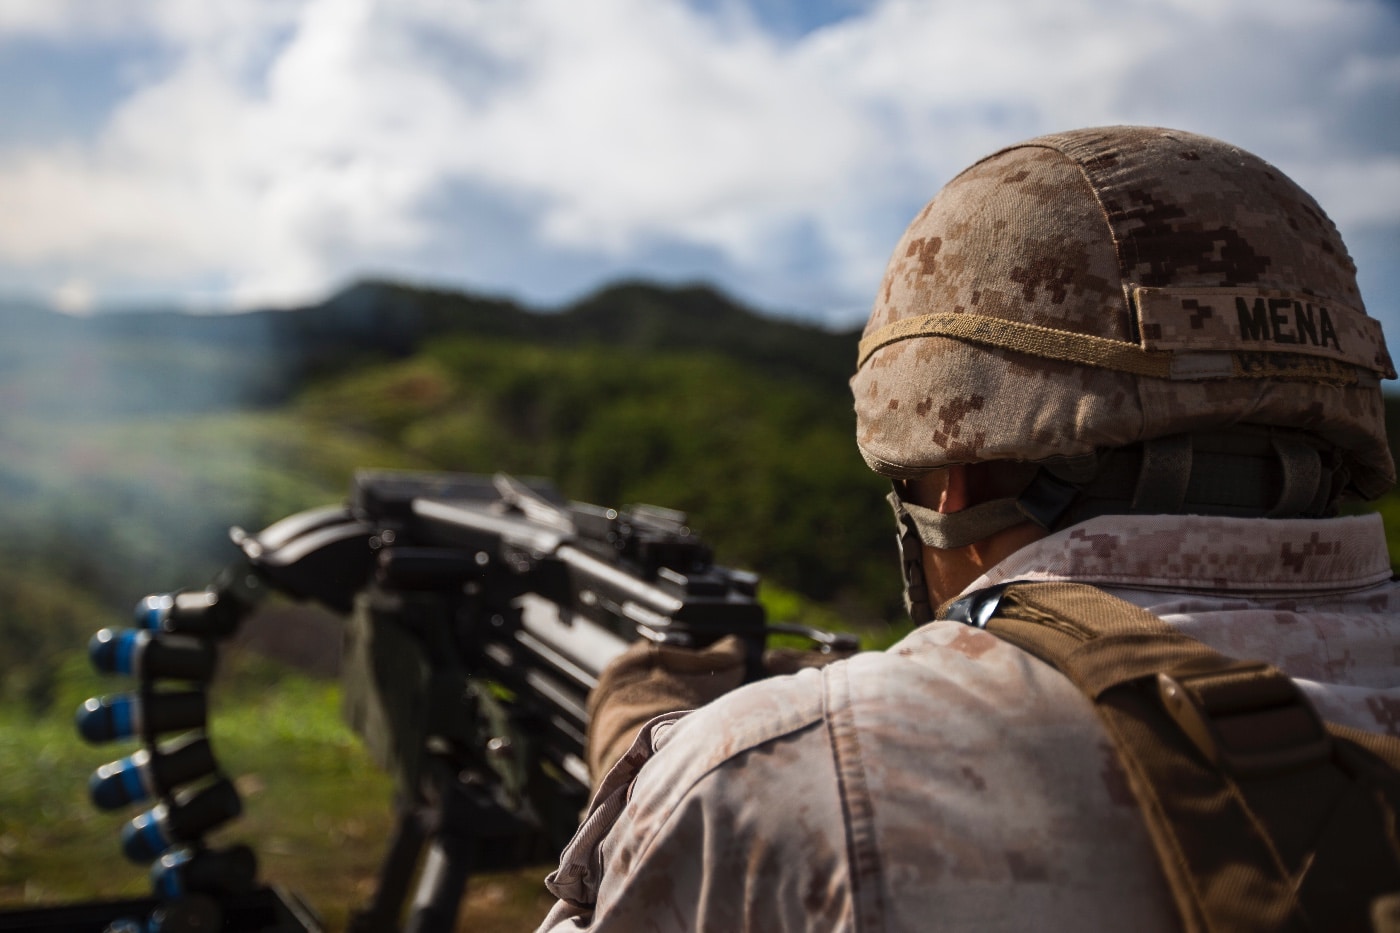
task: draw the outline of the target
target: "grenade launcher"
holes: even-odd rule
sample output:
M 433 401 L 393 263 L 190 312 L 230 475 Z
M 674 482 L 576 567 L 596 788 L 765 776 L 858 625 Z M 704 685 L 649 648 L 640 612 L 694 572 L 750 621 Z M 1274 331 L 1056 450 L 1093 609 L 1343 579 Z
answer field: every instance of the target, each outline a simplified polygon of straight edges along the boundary
M 256 533 L 230 532 L 243 557 L 204 590 L 149 597 L 138 606 L 138 629 L 98 632 L 89 650 L 98 669 L 133 675 L 140 688 L 131 694 L 89 700 L 79 714 L 79 729 L 91 742 L 138 736 L 142 750 L 98 770 L 92 781 L 94 803 L 107 810 L 148 798 L 157 804 L 125 825 L 122 848 L 135 861 L 153 860 L 154 897 L 129 919 L 95 905 L 66 927 L 55 917 L 0 915 L 0 929 L 182 930 L 314 929 L 315 919 L 291 895 L 256 886 L 253 854 L 243 845 L 218 851 L 203 845 L 203 834 L 235 817 L 242 806 L 204 739 L 205 689 L 214 668 L 216 643 L 228 637 L 268 591 L 318 603 L 348 618 L 342 667 L 345 714 L 374 759 L 395 778 L 398 816 L 372 900 L 353 916 L 353 931 L 398 931 L 433 931 L 453 930 L 469 873 L 547 862 L 558 854 L 576 827 L 590 790 L 584 759 L 588 695 L 606 664 L 638 638 L 696 648 L 735 634 L 748 646 L 750 680 L 761 676 L 764 645 L 774 631 L 805 636 L 823 650 L 854 651 L 855 639 L 796 625 L 770 625 L 757 598 L 757 576 L 717 565 L 679 512 L 647 505 L 615 510 L 565 500 L 549 483 L 485 475 L 362 471 L 356 474 L 348 505 L 301 512 Z

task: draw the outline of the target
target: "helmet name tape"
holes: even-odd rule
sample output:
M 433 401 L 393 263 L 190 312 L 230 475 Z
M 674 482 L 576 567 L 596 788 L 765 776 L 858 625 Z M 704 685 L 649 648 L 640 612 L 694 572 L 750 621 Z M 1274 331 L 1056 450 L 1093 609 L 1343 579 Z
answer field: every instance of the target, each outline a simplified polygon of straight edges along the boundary
M 1191 350 L 1284 352 L 1323 357 L 1367 369 L 1391 379 L 1396 375 L 1378 322 L 1360 311 L 1317 297 L 1260 288 L 1135 288 L 1134 292 L 1143 349 L 1150 351 Z

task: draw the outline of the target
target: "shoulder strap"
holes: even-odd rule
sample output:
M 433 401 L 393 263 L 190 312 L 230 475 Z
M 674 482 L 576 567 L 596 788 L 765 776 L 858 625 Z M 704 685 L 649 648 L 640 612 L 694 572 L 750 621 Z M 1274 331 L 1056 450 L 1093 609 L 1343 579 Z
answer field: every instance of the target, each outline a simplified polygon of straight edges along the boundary
M 1326 723 L 1289 677 L 1270 665 L 1227 657 L 1183 634 L 1145 610 L 1084 584 L 1044 583 L 1007 586 L 962 615 L 1061 671 L 1094 702 L 1126 771 L 1187 930 L 1332 930 L 1390 928 L 1400 887 L 1400 740 Z

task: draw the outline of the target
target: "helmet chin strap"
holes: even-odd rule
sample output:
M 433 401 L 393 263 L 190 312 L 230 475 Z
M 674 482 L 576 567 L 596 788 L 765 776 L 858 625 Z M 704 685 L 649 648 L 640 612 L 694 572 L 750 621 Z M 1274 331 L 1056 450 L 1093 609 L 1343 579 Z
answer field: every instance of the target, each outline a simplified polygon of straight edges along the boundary
M 1041 464 L 1018 496 L 995 498 L 956 512 L 946 513 L 902 499 L 898 482 L 887 497 L 898 523 L 906 608 L 917 625 L 933 619 L 935 610 L 923 571 L 923 546 L 944 550 L 961 548 L 1028 521 L 1050 532 L 1104 514 L 1190 514 L 1280 518 L 1319 517 L 1334 513 L 1336 499 L 1348 478 L 1329 449 L 1319 441 L 1285 430 L 1238 426 L 1229 432 L 1212 432 L 1156 438 L 1131 447 Z
M 901 499 L 897 491 L 888 493 L 887 497 L 899 523 L 904 524 L 906 520 L 912 524 L 918 541 L 927 546 L 940 549 L 957 549 L 979 541 L 999 531 L 1027 521 L 1030 517 L 1020 506 L 1019 500 L 1014 498 L 1001 498 L 988 501 L 957 512 L 945 513 Z
M 923 545 L 920 532 L 905 504 L 892 492 L 886 497 L 893 509 L 899 529 L 897 540 L 900 553 L 902 574 L 904 585 L 904 605 L 911 620 L 918 626 L 933 621 L 935 616 L 923 569 L 922 556 Z
M 886 496 L 900 529 L 898 538 L 903 569 L 905 606 L 914 622 L 919 625 L 932 620 L 936 615 L 923 570 L 922 546 L 945 550 L 962 548 L 1029 520 L 1049 530 L 1079 493 L 1078 486 L 1059 478 L 1042 467 L 1020 496 L 994 499 L 956 512 L 945 513 L 900 498 L 898 485 Z

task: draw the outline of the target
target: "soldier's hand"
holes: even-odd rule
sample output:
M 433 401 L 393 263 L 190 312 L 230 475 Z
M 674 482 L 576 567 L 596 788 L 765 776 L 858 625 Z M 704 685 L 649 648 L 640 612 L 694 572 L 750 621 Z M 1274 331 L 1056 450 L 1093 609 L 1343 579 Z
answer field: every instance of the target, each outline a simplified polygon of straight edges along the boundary
M 605 668 L 588 699 L 587 765 L 595 782 L 627 751 L 641 726 L 654 717 L 669 712 L 698 708 L 743 684 L 745 677 L 745 644 L 736 636 L 728 636 L 703 649 L 682 648 L 645 641 L 635 642 Z M 809 667 L 819 667 L 848 654 L 789 648 L 768 649 L 762 658 L 766 675 L 790 674 Z

